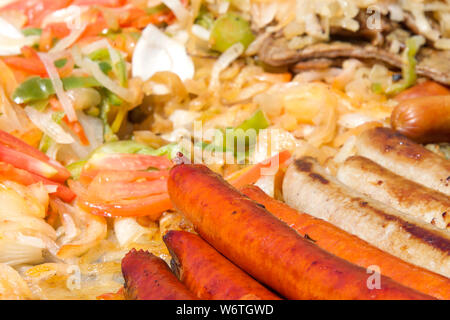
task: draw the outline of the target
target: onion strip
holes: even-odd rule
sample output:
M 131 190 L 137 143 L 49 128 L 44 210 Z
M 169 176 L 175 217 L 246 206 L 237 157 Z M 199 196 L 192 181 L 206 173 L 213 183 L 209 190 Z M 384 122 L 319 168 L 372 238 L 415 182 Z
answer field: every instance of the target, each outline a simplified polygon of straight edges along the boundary
M 58 98 L 69 121 L 72 122 L 77 121 L 77 117 L 75 111 L 72 101 L 69 97 L 64 90 L 62 82 L 60 78 L 57 70 L 54 64 L 54 59 L 50 55 L 42 53 L 38 53 L 39 57 L 43 63 L 48 73 L 56 94 Z
M 73 28 L 68 36 L 60 40 L 49 52 L 50 53 L 54 53 L 62 51 L 68 48 L 77 41 L 77 40 L 83 33 L 87 26 L 86 24 L 80 26 L 80 28 Z

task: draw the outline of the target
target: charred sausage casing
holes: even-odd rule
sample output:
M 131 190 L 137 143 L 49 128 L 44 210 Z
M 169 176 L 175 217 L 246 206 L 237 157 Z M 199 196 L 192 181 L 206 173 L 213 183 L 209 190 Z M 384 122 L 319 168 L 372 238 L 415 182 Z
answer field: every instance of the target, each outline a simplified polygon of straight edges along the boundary
M 404 178 L 382 167 L 369 159 L 358 156 L 348 158 L 339 168 L 337 176 L 340 181 L 352 188 L 374 199 L 384 203 L 400 211 L 404 212 L 433 225 L 441 229 L 450 229 L 450 198 L 442 193 L 426 187 Z
M 363 132 L 357 139 L 356 144 L 357 154 L 366 157 L 393 172 L 408 179 L 440 192 L 450 197 L 450 161 L 426 149 L 422 146 L 410 140 L 399 133 L 387 128 L 375 128 Z
M 122 272 L 125 280 L 124 291 L 126 298 L 132 300 L 195 300 L 196 298 L 175 276 L 165 262 L 161 259 L 148 252 L 142 251 L 137 251 L 133 249 L 126 255 L 122 261 Z
M 248 186 L 241 189 L 241 192 L 257 202 L 265 206 L 268 211 L 295 230 L 302 236 L 311 240 L 320 247 L 333 254 L 339 257 L 363 267 L 367 268 L 374 265 L 379 266 L 385 275 L 402 284 L 440 299 L 450 300 L 450 279 L 406 262 L 388 253 L 383 251 L 363 240 L 339 228 L 324 220 L 316 218 L 306 213 L 300 212 L 280 201 L 274 199 L 266 194 L 256 186 Z
M 448 277 L 450 276 L 450 241 L 448 232 L 437 228 L 405 214 L 351 189 L 326 172 L 313 158 L 305 157 L 294 161 L 287 170 L 283 183 L 283 194 L 285 202 L 296 209 L 325 220 L 383 250 L 411 263 Z
M 279 298 L 232 263 L 223 256 L 197 235 L 184 231 L 177 231 L 171 230 L 164 237 L 164 241 L 170 252 L 172 257 L 172 268 L 184 284 L 201 299 L 216 300 L 238 300 L 242 299 L 263 300 L 279 300 Z
M 430 299 L 431 297 L 401 285 L 386 277 L 381 277 L 382 289 L 369 289 L 366 269 L 356 266 L 325 251 L 310 241 L 302 237 L 295 231 L 275 217 L 265 209 L 236 190 L 221 177 L 203 165 L 190 165 L 182 164 L 171 169 L 168 185 L 169 194 L 176 208 L 185 214 L 193 224 L 200 235 L 204 239 L 230 260 L 258 280 L 264 283 L 285 297 L 291 299 Z

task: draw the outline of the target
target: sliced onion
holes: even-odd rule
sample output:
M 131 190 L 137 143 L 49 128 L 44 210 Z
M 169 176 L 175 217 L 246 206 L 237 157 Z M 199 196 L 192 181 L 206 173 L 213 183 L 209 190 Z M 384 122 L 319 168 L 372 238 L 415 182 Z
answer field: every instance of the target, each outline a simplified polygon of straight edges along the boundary
M 368 122 L 374 121 L 377 119 L 374 119 L 368 116 L 362 114 L 356 113 L 348 113 L 343 115 L 339 118 L 338 123 L 341 126 L 345 128 L 354 128 Z
M 10 23 L 4 19 L 0 17 L 0 55 L 4 56 L 9 55 L 17 55 L 21 53 L 21 48 L 24 46 L 31 46 L 39 40 L 38 36 L 25 37 L 20 30 Z
M 169 37 L 156 27 L 150 24 L 144 30 L 141 37 L 136 45 L 132 60 L 132 71 L 133 77 L 138 77 L 145 81 L 149 79 L 158 72 L 169 71 L 177 74 L 182 81 L 193 78 L 195 72 L 193 61 L 187 53 L 185 46 Z
M 389 16 L 392 21 L 403 21 L 404 19 L 404 13 L 402 9 L 399 5 L 393 4 L 388 5 L 389 14 L 391 15 Z
M 78 236 L 79 232 L 74 220 L 73 219 L 70 214 L 64 213 L 60 213 L 61 221 L 64 231 L 64 235 L 59 241 L 62 245 L 66 244 L 70 242 Z
M 274 197 L 275 189 L 275 176 L 271 175 L 266 175 L 268 176 L 263 176 L 254 184 L 257 186 L 262 189 L 265 193 L 271 197 Z
M 203 27 L 197 24 L 194 24 L 191 29 L 192 33 L 193 34 L 198 38 L 205 41 L 208 41 L 210 37 L 210 31 Z
M 435 48 L 443 50 L 450 50 L 450 38 L 440 38 L 442 39 L 438 39 L 434 44 Z
M 52 113 L 49 111 L 45 112 L 41 112 L 31 107 L 27 106 L 24 110 L 29 118 L 33 123 L 35 125 L 57 143 L 62 144 L 70 144 L 74 142 L 74 140 L 70 134 L 65 131 L 62 127 L 53 121 L 52 117 Z
M 74 44 L 83 33 L 87 26 L 88 25 L 84 24 L 79 27 L 73 28 L 68 36 L 60 40 L 49 52 L 50 53 L 54 53 L 62 51 L 68 48 Z
M 89 9 L 86 7 L 82 7 L 75 5 L 70 5 L 68 7 L 54 11 L 46 16 L 41 23 L 43 28 L 51 24 L 60 23 L 64 23 L 72 25 L 80 24 L 81 18 L 82 13 L 86 12 Z
M 25 245 L 42 249 L 46 248 L 46 242 L 41 239 L 37 237 L 29 236 L 19 233 L 17 237 L 16 238 L 18 243 Z
M 10 132 L 17 130 L 19 132 L 23 132 L 25 128 L 22 124 L 10 101 L 7 97 L 1 85 L 0 87 L 0 127 L 4 130 Z
M 25 281 L 16 270 L 9 266 L 5 264 L 0 264 L 0 298 L 3 300 L 17 300 L 32 299 L 32 293 L 30 289 Z
M 147 234 L 151 234 L 150 229 L 145 228 L 138 223 L 135 218 L 116 218 L 114 221 L 114 229 L 116 237 L 121 247 L 125 247 L 131 243 L 135 242 L 141 237 Z
M 91 74 L 101 85 L 117 95 L 121 98 L 128 102 L 134 103 L 135 99 L 135 96 L 132 91 L 121 86 L 106 75 L 102 71 L 97 63 L 86 57 L 81 60 L 77 62 L 74 56 L 74 59 L 78 65 Z
M 44 186 L 46 190 L 46 192 L 50 194 L 55 193 L 57 192 L 58 186 L 56 185 L 44 185 Z
M 185 25 L 188 23 L 190 15 L 188 10 L 184 7 L 180 0 L 162 0 L 161 2 L 165 4 L 168 8 L 170 8 L 177 18 L 181 25 Z
M 68 118 L 68 120 L 72 122 L 77 120 L 77 118 L 74 107 L 72 102 L 68 96 L 64 91 L 63 84 L 60 78 L 57 70 L 54 64 L 54 59 L 50 55 L 43 53 L 38 53 L 38 54 L 46 69 L 48 73 L 56 94 L 62 106 L 65 113 Z
M 214 64 L 211 74 L 210 89 L 216 88 L 218 86 L 219 82 L 220 73 L 224 70 L 243 54 L 245 48 L 242 43 L 238 42 L 225 51 Z
M 83 54 L 88 55 L 100 49 L 107 48 L 108 48 L 109 44 L 108 40 L 106 39 L 100 39 L 102 40 L 95 41 L 91 43 L 88 44 L 82 48 L 82 52 Z
M 69 242 L 62 245 L 57 254 L 59 258 L 64 259 L 73 258 L 81 255 L 91 248 L 98 244 L 101 240 L 105 238 L 107 234 L 107 224 L 105 218 L 92 215 L 84 211 L 77 206 L 73 206 L 65 203 L 59 199 L 55 199 L 54 202 L 60 214 L 68 214 L 73 220 L 80 231 L 76 237 Z

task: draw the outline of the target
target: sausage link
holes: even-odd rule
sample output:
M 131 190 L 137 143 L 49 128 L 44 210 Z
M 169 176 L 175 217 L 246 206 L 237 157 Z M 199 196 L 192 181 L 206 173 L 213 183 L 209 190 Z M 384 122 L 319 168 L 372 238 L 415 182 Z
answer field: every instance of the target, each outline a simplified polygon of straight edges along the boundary
M 182 164 L 171 169 L 168 185 L 169 194 L 176 208 L 185 214 L 195 227 L 200 236 L 233 262 L 255 278 L 289 299 L 432 299 L 431 297 L 401 285 L 387 277 L 381 276 L 381 289 L 372 289 L 368 283 L 368 275 L 365 269 L 352 264 L 325 251 L 310 241 L 305 239 L 258 204 L 240 193 L 219 176 L 203 165 L 188 165 Z
M 387 128 L 376 128 L 365 131 L 357 139 L 356 144 L 357 154 L 368 158 L 391 171 L 408 179 L 450 196 L 450 161 L 433 153 L 422 146 L 410 140 L 399 133 Z
M 216 300 L 236 300 L 249 298 L 261 300 L 279 300 L 279 298 L 224 257 L 197 235 L 184 231 L 175 231 L 171 230 L 164 237 L 164 241 L 170 252 L 172 257 L 172 268 L 184 284 L 201 299 Z
M 449 233 L 394 209 L 380 202 L 373 200 L 358 192 L 348 187 L 326 172 L 314 159 L 306 157 L 297 160 L 288 168 L 283 183 L 283 194 L 285 202 L 296 209 L 325 220 L 344 230 L 397 257 L 411 263 L 448 277 L 450 276 L 450 242 Z
M 196 298 L 176 277 L 164 261 L 150 253 L 143 251 L 137 251 L 133 249 L 122 259 L 122 271 L 125 281 L 124 289 L 125 297 L 132 300 L 195 300 Z
M 375 265 L 379 266 L 383 274 L 404 285 L 439 299 L 450 300 L 450 279 L 422 268 L 410 264 L 398 258 L 371 245 L 365 241 L 337 227 L 326 221 L 314 217 L 308 214 L 300 212 L 290 207 L 284 203 L 274 199 L 255 186 L 248 186 L 240 190 L 241 192 L 257 202 L 265 206 L 267 210 L 298 232 L 302 236 L 315 242 L 318 246 L 335 255 L 365 268 Z
M 410 99 L 400 102 L 400 104 L 394 108 L 391 118 L 391 122 L 392 128 L 418 143 L 435 143 L 450 142 L 450 95 L 444 96 L 433 96 Z
M 359 156 L 355 156 L 347 159 L 338 169 L 337 178 L 348 186 L 374 199 L 384 203 L 400 211 L 404 212 L 424 221 L 432 224 L 441 229 L 446 229 L 450 231 L 450 197 L 397 175 L 366 158 Z

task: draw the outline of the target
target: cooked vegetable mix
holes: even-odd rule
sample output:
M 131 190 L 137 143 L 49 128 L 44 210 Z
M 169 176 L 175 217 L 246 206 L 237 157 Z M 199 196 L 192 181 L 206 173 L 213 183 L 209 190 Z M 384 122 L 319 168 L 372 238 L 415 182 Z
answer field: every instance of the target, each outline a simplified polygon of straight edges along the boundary
M 241 1 L 207 0 L 9 0 L 0 2 L 0 241 L 0 299 L 202 299 L 311 298 L 382 299 L 391 297 L 417 299 L 449 299 L 448 257 L 450 246 L 447 221 L 449 185 L 450 98 L 450 4 L 428 0 L 377 2 L 353 0 L 249 0 Z M 391 270 L 380 270 L 387 287 L 375 293 L 366 286 L 363 269 L 379 261 Z M 237 239 L 247 239 L 264 250 L 264 258 L 250 246 L 236 246 Z M 320 199 L 335 187 L 346 197 Z M 289 254 L 281 256 L 269 243 L 279 243 Z M 354 214 L 369 212 L 358 224 Z M 313 256 L 319 268 L 308 267 Z M 198 264 L 214 270 L 206 273 Z M 371 15 L 374 4 L 381 10 Z M 256 215 L 245 223 L 246 214 Z M 227 285 L 215 285 L 225 278 Z M 319 215 L 330 221 L 317 221 Z M 244 194 L 260 203 L 251 202 Z

